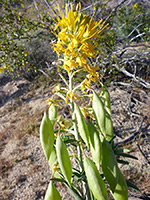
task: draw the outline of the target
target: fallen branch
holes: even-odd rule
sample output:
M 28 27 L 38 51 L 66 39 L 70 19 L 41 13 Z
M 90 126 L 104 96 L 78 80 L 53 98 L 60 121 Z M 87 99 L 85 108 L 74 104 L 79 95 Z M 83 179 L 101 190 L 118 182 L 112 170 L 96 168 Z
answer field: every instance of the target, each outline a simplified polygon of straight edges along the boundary
M 133 133 L 129 136 L 122 140 L 118 142 L 115 142 L 115 145 L 120 145 L 125 144 L 130 141 L 134 139 L 135 137 L 136 136 L 141 132 L 142 126 L 145 119 L 145 117 L 142 117 L 142 119 L 139 127 L 138 130 Z
M 150 162 L 147 157 L 142 150 L 140 146 L 136 140 L 135 138 L 135 142 L 140 152 L 145 159 L 148 164 L 150 165 Z
M 148 89 L 150 89 L 150 83 L 149 83 L 143 79 L 135 75 L 135 73 L 133 74 L 129 72 L 123 67 L 120 69 L 119 68 L 115 63 L 113 66 L 114 67 L 119 71 L 126 75 L 127 76 L 131 78 L 133 78 L 133 80 L 137 82 L 139 84 Z

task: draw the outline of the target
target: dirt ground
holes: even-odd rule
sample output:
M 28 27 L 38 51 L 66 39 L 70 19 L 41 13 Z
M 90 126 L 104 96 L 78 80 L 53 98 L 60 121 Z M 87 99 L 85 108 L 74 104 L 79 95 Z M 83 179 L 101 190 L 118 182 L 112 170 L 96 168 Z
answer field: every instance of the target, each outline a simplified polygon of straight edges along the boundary
M 51 93 L 53 86 L 47 87 L 43 93 L 42 87 L 30 87 L 30 83 L 22 79 L 13 80 L 4 78 L 0 80 L 0 175 L 1 179 L 0 184 L 0 200 L 40 200 L 44 199 L 45 192 L 51 176 L 51 171 L 41 148 L 39 137 L 39 128 L 43 113 L 46 107 L 46 101 L 51 95 Z M 127 148 L 131 151 L 130 153 L 139 159 L 137 160 L 126 159 L 133 165 L 127 166 L 120 166 L 126 178 L 131 180 L 138 186 L 142 193 L 137 192 L 133 189 L 129 189 L 129 199 L 150 199 L 150 117 L 150 91 L 139 90 L 138 88 L 131 91 L 131 87 L 111 85 L 108 89 L 109 89 L 111 97 L 112 117 L 114 128 L 114 133 L 116 136 L 115 142 L 119 142 L 132 135 L 133 134 L 136 136 L 129 139 L 129 142 L 124 142 L 123 146 Z M 70 200 L 74 199 L 63 185 L 56 183 L 57 187 L 62 196 L 62 199 Z

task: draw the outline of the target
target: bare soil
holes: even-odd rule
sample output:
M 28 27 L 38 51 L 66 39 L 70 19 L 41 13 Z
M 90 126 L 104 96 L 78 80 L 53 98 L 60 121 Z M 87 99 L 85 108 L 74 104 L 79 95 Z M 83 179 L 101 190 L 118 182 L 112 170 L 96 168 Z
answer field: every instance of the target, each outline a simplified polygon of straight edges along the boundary
M 52 94 L 53 85 L 46 88 L 44 92 L 42 91 L 43 87 L 37 88 L 34 86 L 30 88 L 30 83 L 22 79 L 11 80 L 3 78 L 0 83 L 0 175 L 1 179 L 0 184 L 0 200 L 40 200 L 44 199 L 45 192 L 51 177 L 51 171 L 41 148 L 39 137 L 39 128 L 43 113 L 46 107 L 46 101 Z M 127 166 L 119 165 L 126 178 L 131 180 L 138 186 L 142 193 L 137 192 L 133 189 L 129 189 L 129 199 L 150 199 L 150 124 L 150 91 L 145 91 L 137 88 L 133 90 L 132 87 L 132 97 L 131 94 L 131 88 L 127 88 L 126 86 L 117 86 L 113 85 L 109 87 L 111 97 L 112 113 L 112 118 L 114 126 L 114 133 L 116 136 L 115 142 L 123 141 L 123 139 L 128 137 L 135 132 L 135 137 L 131 138 L 127 143 L 123 143 L 123 146 L 127 148 L 131 151 L 130 153 L 138 158 L 138 160 L 126 159 L 131 162 L 132 166 Z M 64 200 L 74 200 L 63 184 L 55 183 Z

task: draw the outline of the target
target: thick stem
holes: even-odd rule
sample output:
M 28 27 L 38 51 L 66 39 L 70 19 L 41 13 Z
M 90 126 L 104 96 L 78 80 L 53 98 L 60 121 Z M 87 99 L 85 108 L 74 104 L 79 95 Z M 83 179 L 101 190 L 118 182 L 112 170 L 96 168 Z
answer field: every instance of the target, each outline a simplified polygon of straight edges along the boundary
M 75 138 L 78 142 L 80 139 L 80 137 L 77 126 L 77 122 L 74 110 L 74 104 L 72 100 L 70 98 L 71 104 L 70 103 L 72 114 L 72 119 L 74 123 L 74 132 Z M 79 162 L 79 167 L 81 172 L 85 171 L 84 170 L 83 163 L 82 154 L 82 150 L 79 142 L 77 145 L 77 151 Z M 73 77 L 71 73 L 67 74 L 69 75 L 69 89 L 72 93 L 73 89 Z M 83 184 L 81 181 L 81 187 L 83 191 Z
M 71 106 L 70 104 L 72 113 L 72 119 L 74 123 L 74 132 L 76 140 L 79 141 L 80 139 L 80 135 L 78 131 L 76 116 L 74 110 L 74 104 L 72 100 L 70 100 L 71 102 Z M 84 170 L 83 162 L 82 153 L 82 148 L 80 143 L 78 143 L 77 148 L 79 163 L 81 172 L 85 171 Z M 87 181 L 84 185 L 85 191 L 85 195 L 86 199 L 91 200 L 93 199 L 91 194 Z M 69 89 L 72 93 L 73 89 L 73 75 L 72 73 L 68 73 L 69 77 Z M 81 184 L 82 190 L 84 190 L 83 187 L 83 181 Z
M 74 102 L 73 104 L 72 100 L 70 100 L 71 102 L 72 119 L 74 122 L 74 131 L 76 140 L 79 141 L 80 138 L 78 130 L 77 125 L 76 117 L 74 111 Z M 80 165 L 82 172 L 84 168 L 83 167 L 82 151 L 80 145 L 80 144 L 77 145 L 78 157 L 80 161 Z M 73 78 L 72 73 L 67 74 L 69 75 L 69 90 L 72 91 L 73 89 Z

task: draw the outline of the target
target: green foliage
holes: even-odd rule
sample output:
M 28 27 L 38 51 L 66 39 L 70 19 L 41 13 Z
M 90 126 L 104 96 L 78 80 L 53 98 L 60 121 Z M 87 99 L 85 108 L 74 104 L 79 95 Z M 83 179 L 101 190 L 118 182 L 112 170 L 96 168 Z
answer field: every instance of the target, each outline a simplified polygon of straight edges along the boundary
M 106 188 L 104 181 L 101 176 L 93 161 L 91 160 L 87 157 L 85 157 L 84 160 L 84 165 L 85 171 L 87 178 L 90 190 L 91 190 L 94 196 L 97 200 L 108 200 L 108 196 Z
M 41 123 L 40 130 L 40 138 L 42 146 L 43 149 L 47 159 L 49 160 L 51 153 L 53 149 L 54 139 L 54 131 L 53 126 L 47 114 L 45 113 L 44 112 L 44 116 Z
M 45 27 L 44 23 L 51 23 L 51 20 L 43 15 L 41 19 L 38 19 L 35 10 L 34 4 L 30 4 L 30 2 L 20 0 L 16 1 L 10 0 L 11 1 L 6 0 L 2 0 L 0 11 L 0 33 L 1 31 L 0 42 L 1 49 L 0 56 L 0 66 L 5 65 L 6 67 L 5 71 L 10 74 L 14 77 L 18 76 L 22 76 L 28 79 L 33 79 L 33 78 L 38 70 L 39 69 L 47 68 L 46 62 L 50 63 L 50 57 L 52 60 L 53 54 L 51 54 L 51 49 L 49 45 L 49 41 L 52 35 L 51 35 L 48 27 Z M 43 37 L 43 39 L 39 39 L 39 37 Z M 44 7 L 43 10 L 44 13 Z
M 52 181 L 50 181 L 47 192 L 46 193 L 45 200 L 57 200 L 55 199 L 60 200 L 61 200 L 61 197 L 59 193 L 55 187 Z
M 72 111 L 72 119 L 64 119 L 56 116 L 56 109 L 50 116 L 52 124 L 55 120 L 55 126 L 53 127 L 55 134 L 55 141 L 53 147 L 53 151 L 51 151 L 48 161 L 53 172 L 51 181 L 63 182 L 67 187 L 75 199 L 87 199 L 91 200 L 98 199 L 108 199 L 108 193 L 107 195 L 106 185 L 109 185 L 109 188 L 115 200 L 128 200 L 128 189 L 126 181 L 119 168 L 118 163 L 124 160 L 119 160 L 118 156 L 136 159 L 137 158 L 127 153 L 130 152 L 125 149 L 121 149 L 114 145 L 114 139 L 113 135 L 108 140 L 106 135 L 104 133 L 107 127 L 107 123 L 98 123 L 105 117 L 107 112 L 104 106 L 110 105 L 110 98 L 108 91 L 102 84 L 102 96 L 100 96 L 95 92 L 89 93 L 86 97 L 86 101 L 88 106 L 92 95 L 92 104 L 94 104 L 93 110 L 89 105 L 83 113 L 82 106 L 78 106 L 78 100 L 75 104 L 70 97 L 68 104 Z M 60 87 L 50 101 L 49 99 L 50 104 L 59 106 L 59 102 L 55 96 L 60 94 L 64 102 L 65 95 L 66 95 Z M 43 126 L 44 115 L 41 125 L 41 134 L 43 138 L 47 138 L 47 133 L 43 131 Z M 70 73 L 69 78 L 68 86 L 72 83 L 73 77 Z M 51 145 L 46 145 L 43 150 L 47 153 L 47 147 L 51 148 Z M 138 188 L 133 184 L 127 183 L 136 190 Z M 76 168 L 72 167 L 74 160 L 76 163 Z M 50 196 L 51 192 L 48 186 L 47 192 Z M 79 98 L 84 97 L 81 91 Z M 81 83 L 76 88 L 81 89 Z M 122 164 L 131 164 L 128 162 L 122 162 Z M 49 141 L 51 140 L 51 136 L 49 134 Z M 107 92 L 106 97 L 103 92 Z M 100 106 L 98 106 L 98 102 L 100 102 Z M 110 106 L 109 107 L 110 114 L 111 113 Z M 99 117 L 99 121 L 95 118 Z M 43 139 L 41 139 L 41 143 L 43 143 Z M 90 119 L 86 116 L 92 117 Z M 95 111 L 97 114 L 94 115 Z M 83 159 L 83 154 L 84 156 L 84 162 Z M 102 132 L 103 128 L 104 132 Z
M 149 9 L 147 10 L 144 9 L 141 4 L 139 4 L 137 3 L 132 6 L 122 6 L 119 8 L 117 13 L 113 20 L 114 22 L 114 30 L 116 30 L 116 37 L 121 40 L 125 40 L 127 42 L 134 37 L 135 37 L 139 34 L 143 34 L 141 36 L 134 40 L 142 41 L 142 38 L 146 40 L 147 39 L 149 38 L 149 34 L 150 20 L 149 22 L 150 15 L 150 11 Z

